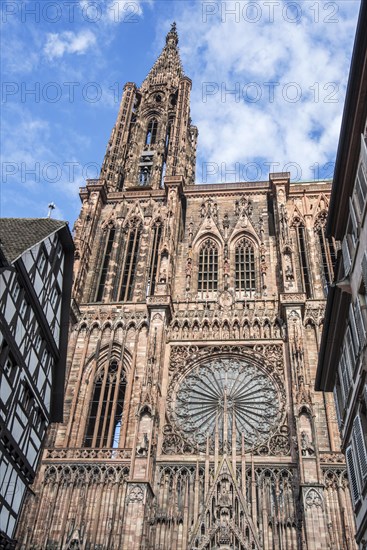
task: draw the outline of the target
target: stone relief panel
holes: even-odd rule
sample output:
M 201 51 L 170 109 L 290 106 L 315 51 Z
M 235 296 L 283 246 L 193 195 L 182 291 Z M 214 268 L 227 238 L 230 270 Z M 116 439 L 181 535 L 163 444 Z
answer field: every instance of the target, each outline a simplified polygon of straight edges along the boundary
M 144 491 L 143 487 L 138 484 L 135 484 L 130 487 L 129 492 L 127 498 L 127 503 L 129 503 L 142 502 L 144 498 Z
M 272 467 L 266 468 L 246 468 L 243 481 L 240 472 L 236 483 L 225 463 L 215 473 L 212 468 L 206 471 L 203 464 L 162 464 L 157 469 L 155 492 L 156 496 L 151 511 L 149 541 L 151 547 L 158 548 L 160 540 L 165 540 L 168 548 L 209 548 L 208 544 L 212 539 L 212 547 L 221 544 L 228 534 L 229 548 L 252 548 L 263 547 L 260 541 L 274 540 L 277 548 L 298 548 L 301 535 L 301 525 L 297 503 L 296 473 L 293 469 Z M 243 499 L 239 494 L 238 487 L 242 487 Z M 183 546 L 179 545 L 176 541 L 183 541 Z M 185 531 L 185 524 L 190 527 Z M 200 514 L 198 522 L 196 516 Z M 252 539 L 249 545 L 248 538 Z
M 170 325 L 168 336 L 172 340 L 184 340 L 188 339 L 203 340 L 212 340 L 223 339 L 227 340 L 242 339 L 285 339 L 285 324 L 274 308 L 274 303 L 256 303 L 256 311 L 254 305 L 245 304 L 241 309 L 236 306 L 231 292 L 225 291 L 218 295 L 218 302 L 210 308 L 180 310 L 176 311 Z
M 304 500 L 305 505 L 306 509 L 308 508 L 312 508 L 314 507 L 324 509 L 324 504 L 322 496 L 319 491 L 316 491 L 318 490 L 311 488 L 313 489 L 309 489 L 305 495 Z

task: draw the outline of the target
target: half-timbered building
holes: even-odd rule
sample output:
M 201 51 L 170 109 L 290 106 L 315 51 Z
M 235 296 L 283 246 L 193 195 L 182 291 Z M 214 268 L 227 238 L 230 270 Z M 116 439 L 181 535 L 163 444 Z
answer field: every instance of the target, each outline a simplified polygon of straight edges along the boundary
M 61 422 L 63 418 L 63 403 L 68 325 L 72 278 L 73 244 L 70 232 L 66 223 L 50 219 L 0 219 L 0 455 L 0 548 L 14 548 L 13 538 L 26 489 L 33 482 L 46 431 L 50 422 Z

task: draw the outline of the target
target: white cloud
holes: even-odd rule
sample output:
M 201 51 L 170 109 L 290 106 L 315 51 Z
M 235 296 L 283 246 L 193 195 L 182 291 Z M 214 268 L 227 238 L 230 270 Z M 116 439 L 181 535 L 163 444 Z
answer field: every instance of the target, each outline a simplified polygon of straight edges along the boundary
M 75 33 L 71 31 L 65 31 L 61 33 L 47 33 L 47 41 L 44 48 L 45 55 L 51 60 L 55 58 L 60 58 L 66 53 L 79 55 L 83 54 L 92 46 L 96 43 L 96 36 L 89 30 L 83 30 L 78 33 Z
M 298 2 L 302 14 L 297 24 L 290 22 L 284 14 L 285 1 L 275 10 L 273 23 L 269 18 L 267 4 L 259 0 L 262 16 L 258 22 L 252 23 L 244 17 L 242 9 L 248 2 L 188 3 L 179 1 L 176 14 L 183 63 L 186 73 L 193 81 L 191 101 L 193 122 L 199 128 L 197 182 L 202 181 L 202 165 L 206 162 L 216 163 L 219 168 L 211 181 L 226 181 L 245 179 L 243 169 L 241 178 L 220 174 L 220 166 L 223 162 L 229 171 L 238 163 L 242 166 L 254 161 L 259 162 L 262 169 L 261 179 L 268 179 L 268 169 L 262 162 L 278 162 L 275 172 L 281 170 L 289 162 L 299 165 L 302 171 L 291 169 L 294 178 L 313 179 L 318 174 L 313 167 L 318 163 L 320 167 L 335 159 L 359 4 L 355 1 L 338 2 L 338 13 L 331 14 L 331 4 Z M 213 93 L 203 101 L 203 88 L 207 82 L 213 83 Z M 246 98 L 246 91 L 251 99 L 256 91 L 261 97 L 253 103 Z M 275 82 L 273 101 L 270 96 L 269 82 Z M 211 15 L 203 13 L 206 5 L 217 12 Z M 240 4 L 239 16 L 230 15 L 230 10 L 236 10 Z M 169 25 L 166 20 L 160 30 L 160 35 Z M 298 89 L 299 101 L 291 102 Z M 237 94 L 225 94 L 226 90 L 238 90 Z M 320 7 L 317 15 L 309 6 Z M 224 6 L 226 14 L 220 13 Z

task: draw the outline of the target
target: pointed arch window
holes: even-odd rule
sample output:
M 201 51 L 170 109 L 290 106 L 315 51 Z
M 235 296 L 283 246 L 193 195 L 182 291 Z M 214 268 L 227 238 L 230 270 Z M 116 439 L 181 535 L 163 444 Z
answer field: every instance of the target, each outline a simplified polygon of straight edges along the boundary
M 98 302 L 102 301 L 108 271 L 115 235 L 115 227 L 111 227 L 107 233 L 107 237 L 105 246 L 104 257 L 102 265 L 98 287 L 96 298 L 97 303 Z
M 141 223 L 137 220 L 133 220 L 129 227 L 127 238 L 127 243 L 125 256 L 122 271 L 122 278 L 119 296 L 119 301 L 132 301 L 135 280 L 137 263 L 138 258 L 141 234 Z
M 126 381 L 125 372 L 121 365 L 114 359 L 109 365 L 99 370 L 95 378 L 92 399 L 90 404 L 87 424 L 84 442 L 85 447 L 107 448 L 118 447 L 126 389 Z
M 138 181 L 140 186 L 148 186 L 150 182 L 151 172 L 151 166 L 149 166 L 143 165 L 145 166 L 140 166 L 139 171 Z
M 306 241 L 305 229 L 304 225 L 301 223 L 296 226 L 297 237 L 300 259 L 301 275 L 303 283 L 304 290 L 307 298 L 311 298 L 312 294 L 312 290 L 310 273 Z
M 164 180 L 166 173 L 166 161 L 164 160 L 162 164 L 161 177 L 160 184 L 160 188 L 163 189 L 164 187 Z
M 165 145 L 166 147 L 166 152 L 168 149 L 170 140 L 172 136 L 174 120 L 174 116 L 170 116 L 168 120 L 167 128 Z
M 123 189 L 125 176 L 124 177 L 124 173 L 120 172 L 118 178 L 117 189 L 115 190 L 120 191 L 124 190 Z
M 248 296 L 255 292 L 257 287 L 256 282 L 256 268 L 254 244 L 248 238 L 243 238 L 236 244 L 235 255 L 235 285 L 236 291 L 242 295 Z
M 154 118 L 150 120 L 148 124 L 145 142 L 145 145 L 153 145 L 156 143 L 158 127 L 158 121 Z
M 162 226 L 160 222 L 157 222 L 153 228 L 153 236 L 151 253 L 150 262 L 148 282 L 148 295 L 153 295 L 155 290 L 157 276 L 159 257 L 159 248 L 161 239 L 162 231 Z
M 207 239 L 201 247 L 199 254 L 198 290 L 199 292 L 206 293 L 210 293 L 217 290 L 218 286 L 218 248 L 214 241 Z

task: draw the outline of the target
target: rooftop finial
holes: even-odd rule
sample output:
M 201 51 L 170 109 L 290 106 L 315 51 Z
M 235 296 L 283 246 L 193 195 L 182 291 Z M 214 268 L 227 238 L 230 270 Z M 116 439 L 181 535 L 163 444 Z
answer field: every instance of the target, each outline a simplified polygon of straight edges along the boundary
M 56 208 L 56 205 L 52 202 L 48 204 L 48 216 L 46 217 L 51 218 L 52 211 Z

